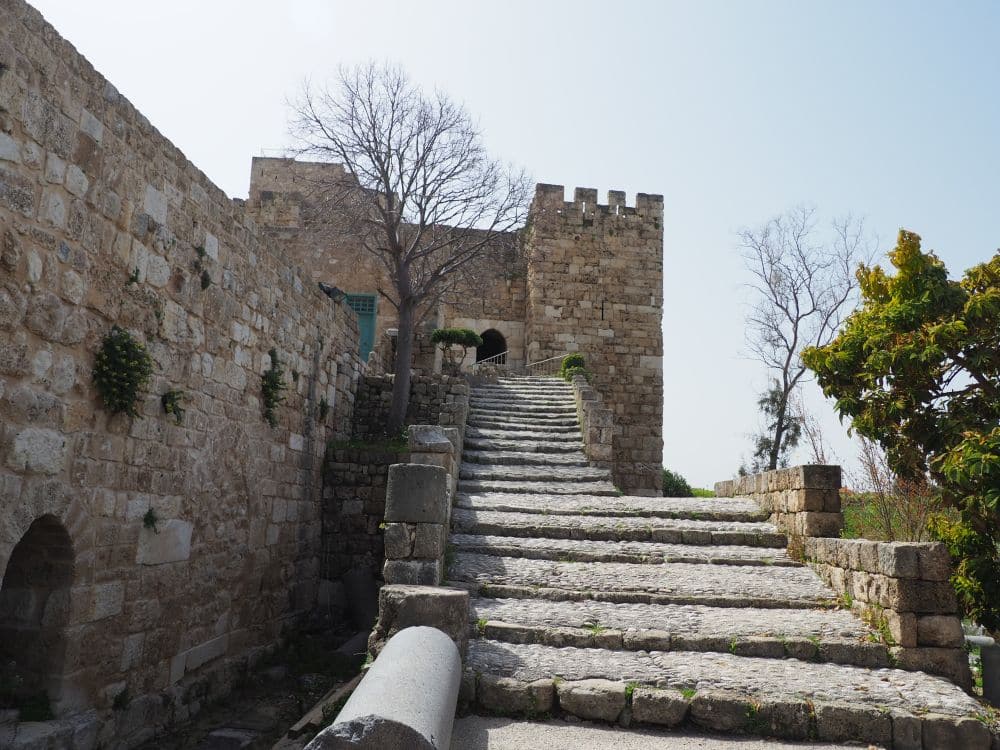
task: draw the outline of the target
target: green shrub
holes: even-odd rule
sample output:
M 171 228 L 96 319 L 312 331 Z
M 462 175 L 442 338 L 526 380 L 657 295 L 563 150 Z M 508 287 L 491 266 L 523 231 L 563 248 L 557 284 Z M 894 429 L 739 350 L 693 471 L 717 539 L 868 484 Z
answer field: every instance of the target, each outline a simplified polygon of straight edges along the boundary
M 582 375 L 586 381 L 590 382 L 590 372 L 584 367 L 571 367 L 561 372 L 562 377 L 568 382 L 572 382 L 575 375 Z
M 589 381 L 590 377 L 590 373 L 585 366 L 585 359 L 583 355 L 579 353 L 573 353 L 567 355 L 562 359 L 559 373 L 560 377 L 569 382 L 572 382 L 573 376 L 579 374 Z
M 114 326 L 103 340 L 101 350 L 97 353 L 93 374 L 94 382 L 106 408 L 113 413 L 123 412 L 134 417 L 139 417 L 136 406 L 140 391 L 147 385 L 152 372 L 152 360 L 144 345 L 138 341 L 126 330 Z
M 689 497 L 693 496 L 692 489 L 686 480 L 678 473 L 673 472 L 668 469 L 662 468 L 663 495 L 666 497 Z
M 432 331 L 431 341 L 442 349 L 448 364 L 454 369 L 460 368 L 466 357 L 469 348 L 475 348 L 483 345 L 483 339 L 475 331 L 465 328 L 443 328 Z M 462 347 L 462 355 L 460 360 L 455 362 L 453 346 Z

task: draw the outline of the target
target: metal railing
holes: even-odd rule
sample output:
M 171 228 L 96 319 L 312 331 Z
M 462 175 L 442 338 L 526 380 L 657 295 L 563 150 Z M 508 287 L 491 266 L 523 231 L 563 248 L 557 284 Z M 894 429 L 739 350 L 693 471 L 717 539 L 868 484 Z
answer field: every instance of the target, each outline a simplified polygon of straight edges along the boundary
M 478 373 L 482 367 L 492 367 L 499 370 L 508 371 L 508 357 L 509 349 L 498 354 L 475 362 L 470 368 L 472 373 Z
M 560 370 L 562 361 L 566 354 L 561 354 L 556 356 L 548 358 L 535 362 L 527 364 L 525 368 L 525 374 L 529 376 L 538 377 L 546 377 L 555 376 Z

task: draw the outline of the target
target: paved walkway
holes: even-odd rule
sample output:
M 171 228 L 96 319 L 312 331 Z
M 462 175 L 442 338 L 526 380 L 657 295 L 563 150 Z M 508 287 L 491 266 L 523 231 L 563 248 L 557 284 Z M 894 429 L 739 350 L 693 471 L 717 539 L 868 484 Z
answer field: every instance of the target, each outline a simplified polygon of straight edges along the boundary
M 635 727 L 654 725 L 838 742 L 853 741 L 903 748 L 990 748 L 977 701 L 942 678 L 892 668 L 886 644 L 850 612 L 837 609 L 835 594 L 810 570 L 787 556 L 787 541 L 752 502 L 740 499 L 620 497 L 607 472 L 589 465 L 584 457 L 571 386 L 556 379 L 509 379 L 474 389 L 452 529 L 449 584 L 470 590 L 470 644 L 461 700 L 466 711 L 541 719 L 551 716 L 602 720 L 620 728 L 468 718 L 458 723 L 455 748 L 780 748 L 795 745 L 754 742 L 736 743 L 693 736 L 642 734 Z

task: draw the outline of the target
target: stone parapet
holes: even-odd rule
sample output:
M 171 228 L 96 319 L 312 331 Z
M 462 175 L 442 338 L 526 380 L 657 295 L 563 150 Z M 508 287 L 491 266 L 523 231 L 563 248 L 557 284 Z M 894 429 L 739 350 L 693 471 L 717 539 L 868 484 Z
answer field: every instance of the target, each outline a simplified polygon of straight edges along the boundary
M 824 581 L 884 639 L 896 667 L 942 675 L 969 691 L 971 678 L 955 593 L 949 579 L 952 569 L 947 549 L 941 543 L 907 543 L 837 538 L 844 526 L 840 503 L 841 467 L 829 465 L 801 465 L 715 483 L 717 497 L 749 497 L 771 514 L 770 521 L 791 536 L 789 552 L 802 557 Z
M 462 378 L 439 375 L 417 375 L 412 378 L 410 400 L 405 421 L 406 425 L 425 424 L 458 427 L 463 433 L 468 412 L 469 384 Z M 359 381 L 353 419 L 352 436 L 363 441 L 385 435 L 394 377 L 390 375 L 363 376 Z
M 715 494 L 719 497 L 749 496 L 765 510 L 771 512 L 771 521 L 780 529 L 793 536 L 806 537 L 837 537 L 844 526 L 839 494 L 841 483 L 841 470 L 839 466 L 819 465 L 801 465 L 715 483 Z
M 919 670 L 944 676 L 968 690 L 972 683 L 954 588 L 950 582 L 951 562 L 946 547 L 939 543 L 891 543 L 860 539 L 805 538 L 803 542 L 804 557 L 817 574 L 850 603 L 868 623 L 880 631 L 890 647 L 890 653 L 900 668 Z
M 610 469 L 613 464 L 613 438 L 614 426 L 612 410 L 606 407 L 601 396 L 582 375 L 574 375 L 572 383 L 583 442 L 585 455 L 593 465 Z

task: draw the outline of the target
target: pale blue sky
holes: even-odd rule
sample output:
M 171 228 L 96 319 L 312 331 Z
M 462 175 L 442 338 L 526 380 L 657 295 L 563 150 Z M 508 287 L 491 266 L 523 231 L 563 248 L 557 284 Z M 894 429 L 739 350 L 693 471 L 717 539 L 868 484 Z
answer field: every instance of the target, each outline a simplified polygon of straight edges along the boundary
M 465 104 L 479 120 L 493 151 L 526 167 L 538 181 L 588 187 L 662 193 L 665 197 L 665 463 L 701 486 L 731 475 L 748 449 L 747 435 L 756 425 L 755 394 L 767 382 L 761 368 L 743 357 L 744 276 L 733 232 L 803 202 L 816 205 L 825 218 L 849 212 L 865 215 L 887 250 L 901 225 L 920 233 L 955 273 L 990 256 L 1000 244 L 1000 2 L 736 2 L 429 2 L 236 1 L 38 0 L 36 7 L 208 176 L 234 197 L 247 195 L 251 155 L 287 144 L 285 100 L 308 74 L 321 80 L 340 64 L 375 58 L 399 61 L 424 86 L 438 86 Z M 822 416 L 840 456 L 849 463 L 853 454 L 828 406 L 814 393 L 808 399 Z

